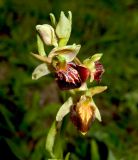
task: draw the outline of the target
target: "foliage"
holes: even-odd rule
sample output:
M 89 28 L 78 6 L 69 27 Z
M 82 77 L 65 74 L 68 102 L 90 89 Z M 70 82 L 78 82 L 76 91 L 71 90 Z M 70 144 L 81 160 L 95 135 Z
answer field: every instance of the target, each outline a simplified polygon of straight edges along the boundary
M 71 123 L 63 122 L 63 137 L 62 141 L 64 148 L 64 158 L 70 151 L 70 159 L 74 160 L 95 159 L 110 160 L 119 159 L 130 160 L 138 158 L 138 142 L 137 138 L 138 130 L 138 123 L 137 119 L 138 113 L 138 83 L 137 64 L 138 56 L 137 52 L 138 22 L 137 1 L 133 0 L 111 1 L 112 0 L 75 1 L 69 1 L 65 0 L 61 2 L 60 0 L 47 1 L 43 0 L 41 1 L 33 0 L 25 1 L 9 0 L 0 1 L 0 65 L 0 103 L 0 159 L 23 159 L 36 160 L 48 159 L 49 155 L 45 150 L 45 139 L 50 127 L 59 108 L 65 100 L 65 95 L 59 91 L 55 83 L 52 83 L 52 74 L 37 81 L 32 81 L 30 76 L 33 70 L 39 63 L 29 55 L 30 51 L 36 50 L 36 34 L 34 30 L 36 24 L 50 23 L 49 14 L 51 12 L 58 16 L 61 10 L 66 11 L 71 10 L 73 14 L 73 26 L 72 35 L 68 44 L 75 42 L 83 46 L 79 55 L 81 60 L 96 52 L 100 52 L 104 53 L 103 60 L 104 67 L 106 71 L 103 77 L 102 85 L 108 85 L 108 90 L 106 93 L 96 97 L 96 102 L 100 108 L 102 116 L 102 123 L 93 123 L 89 133 L 84 137 L 79 134 Z M 70 118 L 67 115 L 66 119 Z

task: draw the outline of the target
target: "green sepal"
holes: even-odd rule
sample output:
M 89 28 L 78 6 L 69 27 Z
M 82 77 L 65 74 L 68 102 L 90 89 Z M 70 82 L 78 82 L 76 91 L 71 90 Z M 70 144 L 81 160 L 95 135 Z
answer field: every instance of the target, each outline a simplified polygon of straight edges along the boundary
M 97 53 L 93 55 L 90 59 L 90 60 L 94 62 L 100 60 L 103 54 L 101 53 Z
M 36 80 L 42 77 L 43 76 L 44 76 L 50 73 L 50 69 L 49 71 L 48 67 L 46 63 L 41 63 L 43 64 L 38 65 L 35 69 L 32 74 L 32 79 L 35 80 Z
M 96 87 L 89 88 L 87 92 L 89 92 L 90 95 L 93 96 L 96 94 L 97 94 L 101 93 L 107 89 L 107 86 L 94 86 Z
M 60 108 L 56 116 L 56 121 L 62 121 L 65 116 L 70 112 L 70 109 L 73 104 L 73 99 L 70 97 Z
M 68 18 L 66 17 L 63 11 L 62 10 L 60 16 L 59 21 L 56 27 L 56 33 L 59 39 L 59 46 L 65 46 L 67 43 L 69 39 L 71 33 L 72 21 L 72 14 L 70 10 L 68 13 L 69 14 Z

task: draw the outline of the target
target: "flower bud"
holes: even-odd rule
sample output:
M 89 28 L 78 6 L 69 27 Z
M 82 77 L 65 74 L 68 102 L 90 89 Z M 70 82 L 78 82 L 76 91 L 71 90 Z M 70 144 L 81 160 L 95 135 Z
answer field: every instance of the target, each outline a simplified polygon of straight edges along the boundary
M 58 47 L 57 38 L 55 34 L 55 32 L 53 28 L 53 27 L 47 24 L 42 24 L 44 25 L 38 25 L 37 24 L 36 29 L 40 35 L 40 36 L 45 44 L 48 45 L 52 45 L 56 47 L 57 45 Z

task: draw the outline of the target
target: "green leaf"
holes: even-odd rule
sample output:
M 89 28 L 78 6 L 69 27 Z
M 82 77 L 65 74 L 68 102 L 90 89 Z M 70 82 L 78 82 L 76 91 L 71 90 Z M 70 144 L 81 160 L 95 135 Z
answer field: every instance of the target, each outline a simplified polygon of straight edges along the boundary
M 110 150 L 109 149 L 108 160 L 116 160 L 116 159 L 112 151 Z
M 43 76 L 44 76 L 50 73 L 50 72 L 47 65 L 45 63 L 41 63 L 43 64 L 38 65 L 35 69 L 32 74 L 32 79 L 36 80 Z
M 91 159 L 96 160 L 100 160 L 99 151 L 98 150 L 98 146 L 95 140 L 92 140 L 91 143 Z
M 70 152 L 68 152 L 65 158 L 65 160 L 69 160 Z
M 26 159 L 25 156 L 26 158 L 29 154 L 29 152 L 25 144 L 23 143 L 18 144 L 13 141 L 13 140 L 6 138 L 5 140 L 10 148 L 14 155 L 20 159 Z
M 5 120 L 6 124 L 7 125 L 3 125 L 3 127 L 8 127 L 8 130 L 9 128 L 11 132 L 15 134 L 16 130 L 15 131 L 15 127 L 11 120 L 12 116 L 13 118 L 13 113 L 8 110 L 5 106 L 1 105 L 0 106 L 0 112 L 3 116 Z
M 61 135 L 59 131 L 56 136 L 55 142 L 53 148 L 53 152 L 56 158 L 61 159 L 63 159 L 63 143 L 64 139 L 65 138 L 61 137 Z M 61 124 L 60 123 L 60 125 L 61 125 Z
M 45 147 L 46 149 L 50 154 L 52 158 L 55 158 L 55 156 L 53 152 L 53 150 L 55 139 L 57 133 L 56 126 L 56 122 L 54 121 L 49 131 L 46 139 L 46 143 Z
M 94 106 L 95 112 L 95 116 L 99 121 L 103 121 L 101 119 L 101 115 L 98 108 L 94 102 L 92 98 L 91 103 L 93 108 Z
M 56 116 L 56 121 L 62 121 L 62 120 L 64 117 L 65 116 L 70 112 L 70 107 L 72 106 L 73 102 L 72 98 L 70 97 L 60 108 Z
M 37 35 L 37 40 L 38 52 L 41 56 L 45 56 L 46 55 L 43 42 L 38 34 Z

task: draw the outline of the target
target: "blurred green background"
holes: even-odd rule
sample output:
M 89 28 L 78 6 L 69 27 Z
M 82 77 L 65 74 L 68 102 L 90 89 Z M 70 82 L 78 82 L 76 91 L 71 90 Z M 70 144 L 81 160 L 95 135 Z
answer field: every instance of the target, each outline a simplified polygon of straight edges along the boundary
M 49 14 L 52 11 L 58 19 L 61 10 L 66 11 L 71 10 L 73 14 L 73 28 L 69 44 L 75 43 L 83 45 L 79 54 L 79 58 L 83 59 L 95 53 L 100 52 L 104 53 L 102 60 L 105 70 L 101 85 L 108 85 L 108 90 L 102 94 L 95 97 L 95 101 L 99 107 L 103 119 L 102 123 L 95 121 L 92 125 L 90 130 L 84 138 L 80 134 L 67 118 L 67 122 L 64 128 L 64 134 L 61 142 L 64 146 L 64 156 L 67 152 L 71 152 L 70 160 L 138 160 L 138 70 L 138 0 L 80 0 L 76 1 L 72 0 L 66 0 L 62 1 L 58 0 L 30 0 L 26 1 L 12 0 L 0 0 L 0 160 L 48 160 L 48 154 L 45 150 L 45 142 L 46 136 L 58 109 L 65 99 L 64 93 L 60 92 L 57 87 L 51 76 L 44 77 L 37 81 L 31 80 L 31 74 L 34 68 L 40 63 L 28 54 L 32 51 L 37 52 L 36 41 L 36 33 L 35 28 L 36 24 L 50 23 Z

